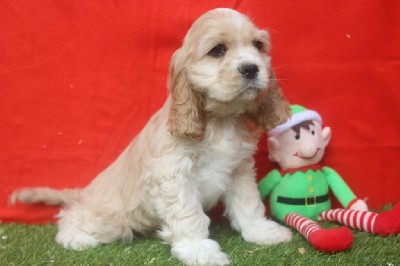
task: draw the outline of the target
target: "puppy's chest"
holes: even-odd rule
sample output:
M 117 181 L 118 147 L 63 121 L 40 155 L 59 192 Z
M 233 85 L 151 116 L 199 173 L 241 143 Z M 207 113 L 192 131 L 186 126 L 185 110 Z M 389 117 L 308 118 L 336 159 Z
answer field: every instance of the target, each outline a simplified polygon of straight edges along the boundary
M 237 166 L 242 161 L 253 155 L 255 150 L 257 141 L 256 136 L 250 133 L 242 123 L 231 121 L 226 121 L 212 124 L 207 127 L 206 132 L 206 137 L 200 145 L 195 163 L 196 167 L 201 171 L 205 170 L 209 168 L 215 171 L 221 170 L 222 171 L 226 171 Z M 229 169 L 223 169 L 226 167 Z
M 242 164 L 252 157 L 256 147 L 257 141 L 257 137 L 248 131 L 243 125 L 230 122 L 219 124 L 217 128 L 208 128 L 206 134 L 206 138 L 199 148 L 198 153 L 194 161 L 193 170 L 192 174 L 196 181 L 201 194 L 204 207 L 209 208 L 216 203 L 218 199 L 225 191 L 232 179 L 233 172 Z

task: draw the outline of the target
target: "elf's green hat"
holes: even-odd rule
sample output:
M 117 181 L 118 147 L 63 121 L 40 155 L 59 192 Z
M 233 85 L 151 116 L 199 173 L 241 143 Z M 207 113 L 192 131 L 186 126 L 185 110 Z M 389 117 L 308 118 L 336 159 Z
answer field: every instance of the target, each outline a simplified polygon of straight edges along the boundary
M 279 135 L 285 132 L 289 129 L 296 125 L 308 120 L 313 120 L 317 121 L 322 124 L 322 119 L 320 115 L 315 111 L 307 109 L 305 107 L 298 105 L 291 105 L 291 107 L 292 117 L 287 120 L 287 122 L 276 127 L 268 132 L 268 136 L 270 137 Z

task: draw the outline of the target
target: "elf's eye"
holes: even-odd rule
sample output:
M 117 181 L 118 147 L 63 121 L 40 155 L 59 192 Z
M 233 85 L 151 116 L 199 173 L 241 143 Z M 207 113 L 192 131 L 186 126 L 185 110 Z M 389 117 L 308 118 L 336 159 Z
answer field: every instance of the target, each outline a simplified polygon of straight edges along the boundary
M 223 57 L 226 53 L 227 51 L 227 47 L 223 44 L 218 44 L 210 50 L 207 54 L 215 58 L 219 58 Z
M 315 135 L 315 131 L 313 130 L 311 131 L 312 135 Z
M 296 136 L 295 134 L 295 139 L 298 140 L 300 139 L 300 135 L 298 133 Z

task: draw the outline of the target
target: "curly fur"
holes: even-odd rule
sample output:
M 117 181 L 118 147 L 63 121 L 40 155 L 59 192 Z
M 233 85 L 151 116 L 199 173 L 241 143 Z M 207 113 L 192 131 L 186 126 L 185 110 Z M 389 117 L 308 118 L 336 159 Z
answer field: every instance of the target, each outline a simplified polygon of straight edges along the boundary
M 220 200 L 226 205 L 225 213 L 234 229 L 240 232 L 245 240 L 261 244 L 271 244 L 287 241 L 292 237 L 289 230 L 264 217 L 264 206 L 260 199 L 255 180 L 255 163 L 253 157 L 257 147 L 259 132 L 247 129 L 244 117 L 251 117 L 256 123 L 268 129 L 286 120 L 289 114 L 289 108 L 273 76 L 270 64 L 268 33 L 254 26 L 246 16 L 229 9 L 216 9 L 205 14 L 196 21 L 188 32 L 180 49 L 175 52 L 171 61 L 169 85 L 170 95 L 162 108 L 151 118 L 146 126 L 117 159 L 85 188 L 76 190 L 55 190 L 47 188 L 18 189 L 11 197 L 12 201 L 19 201 L 27 203 L 39 202 L 64 205 L 59 215 L 57 242 L 67 248 L 78 250 L 120 240 L 126 242 L 132 241 L 135 233 L 147 235 L 157 231 L 159 237 L 172 246 L 172 254 L 188 265 L 224 265 L 229 263 L 228 257 L 222 252 L 218 243 L 208 238 L 210 220 L 205 213 Z M 249 80 L 238 69 L 245 64 L 255 64 L 260 71 Z M 209 51 L 219 44 L 226 45 L 226 53 L 219 57 L 211 56 Z

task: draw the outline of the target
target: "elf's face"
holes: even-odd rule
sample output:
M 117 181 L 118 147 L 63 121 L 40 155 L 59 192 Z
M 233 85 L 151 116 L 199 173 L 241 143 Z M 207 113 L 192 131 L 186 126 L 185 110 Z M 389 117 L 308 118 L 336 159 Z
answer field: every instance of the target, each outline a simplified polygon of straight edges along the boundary
M 283 133 L 275 137 L 270 137 L 268 140 L 268 146 L 270 155 L 273 160 L 276 161 L 283 170 L 292 169 L 308 166 L 319 163 L 324 155 L 325 149 L 329 142 L 331 135 L 331 131 L 329 127 L 322 128 L 320 123 L 313 120 L 313 124 L 309 125 L 309 129 L 301 128 L 297 134 L 292 128 Z

